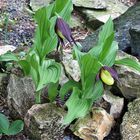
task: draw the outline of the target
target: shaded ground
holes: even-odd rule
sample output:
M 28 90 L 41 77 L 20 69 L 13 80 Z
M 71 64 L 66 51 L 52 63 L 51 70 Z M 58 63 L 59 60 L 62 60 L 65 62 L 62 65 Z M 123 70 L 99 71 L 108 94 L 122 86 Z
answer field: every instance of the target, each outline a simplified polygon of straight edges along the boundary
M 32 42 L 33 35 L 34 33 L 35 25 L 33 20 L 31 14 L 30 15 L 28 11 L 27 13 L 27 5 L 28 3 L 24 0 L 11 0 L 5 1 L 7 0 L 2 0 L 1 2 L 0 13 L 1 17 L 0 18 L 2 18 L 1 22 L 2 22 L 0 34 L 0 38 L 1 44 L 7 44 L 19 47 L 20 46 L 31 46 Z

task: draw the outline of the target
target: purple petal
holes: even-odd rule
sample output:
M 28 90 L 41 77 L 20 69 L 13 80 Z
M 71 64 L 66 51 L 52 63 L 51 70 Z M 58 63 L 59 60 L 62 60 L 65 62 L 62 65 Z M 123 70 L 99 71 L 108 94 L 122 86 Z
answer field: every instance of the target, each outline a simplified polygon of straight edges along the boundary
M 71 30 L 68 24 L 61 18 L 57 18 L 56 25 L 56 30 L 59 30 L 62 34 L 70 43 L 70 45 L 72 41 L 73 43 L 73 40 L 71 36 L 72 36 Z
M 108 71 L 109 71 L 113 78 L 119 81 L 118 75 L 116 71 L 112 68 L 107 66 L 104 66 L 103 68 Z
M 96 76 L 96 81 L 100 80 L 100 75 L 99 72 Z
M 71 37 L 71 38 L 74 44 L 78 47 L 77 43 L 76 42 L 72 36 Z

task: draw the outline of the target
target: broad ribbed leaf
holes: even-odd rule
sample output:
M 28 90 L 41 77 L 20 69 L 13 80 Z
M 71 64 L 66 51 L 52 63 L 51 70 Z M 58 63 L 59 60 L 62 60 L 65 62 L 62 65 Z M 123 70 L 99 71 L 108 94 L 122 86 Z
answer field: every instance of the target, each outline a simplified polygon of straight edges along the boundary
M 58 88 L 59 82 L 55 83 L 50 83 L 48 86 L 48 95 L 51 102 L 53 102 L 58 94 Z
M 45 58 L 44 57 L 55 49 L 57 45 L 57 43 L 58 41 L 56 36 L 55 33 L 53 37 L 48 37 L 46 41 L 44 43 L 42 47 L 41 58 Z
M 9 126 L 9 121 L 6 116 L 0 113 L 0 131 L 4 133 L 8 130 Z
M 102 64 L 106 65 L 111 67 L 112 66 L 114 65 L 117 53 L 118 49 L 118 43 L 115 41 L 113 41 L 112 45 L 108 53 L 104 59 L 102 60 Z
M 109 18 L 107 22 L 102 26 L 102 29 L 99 33 L 99 39 L 97 45 L 90 50 L 89 53 L 95 57 L 100 59 L 100 61 L 103 61 L 106 55 L 110 52 L 111 46 L 112 43 L 114 38 L 114 34 L 113 23 L 111 18 Z
M 81 93 L 81 92 L 78 88 L 74 88 L 73 91 L 73 92 L 69 99 L 67 100 L 66 105 L 68 108 L 68 112 L 65 118 L 64 119 L 64 124 L 68 124 L 72 122 L 73 120 L 77 118 L 84 117 L 88 112 L 91 107 L 92 102 L 90 101 L 92 100 L 83 99 L 79 98 L 79 97 Z
M 96 80 L 96 84 L 95 82 L 93 93 L 92 92 L 90 99 L 91 97 L 93 101 L 95 101 L 103 95 L 104 88 L 103 85 L 102 81 L 98 80 L 97 82 Z
M 104 89 L 102 81 L 99 80 L 97 81 L 93 84 L 91 84 L 89 83 L 90 86 L 87 86 L 87 87 L 84 92 L 83 95 L 82 99 L 83 98 L 88 99 L 92 99 L 93 102 L 97 100 L 97 99 L 103 95 L 103 91 Z
M 87 55 L 82 56 L 81 61 L 81 68 L 80 66 L 81 72 L 81 77 L 83 92 L 83 98 L 85 97 L 86 99 L 86 95 L 87 93 L 85 92 L 91 92 L 95 81 L 95 78 L 97 74 L 102 66 L 100 62 L 95 58 L 89 54 L 85 54 Z
M 2 131 L 0 127 L 0 136 L 2 133 Z
M 38 70 L 35 70 L 32 66 L 30 72 L 32 74 L 30 74 L 35 85 L 35 87 L 37 87 L 39 79 L 38 78 L 39 76 L 37 75 L 39 75 L 37 71 Z
M 19 61 L 18 57 L 14 54 L 12 52 L 8 52 L 2 55 L 0 55 L 0 61 Z
M 129 58 L 125 58 L 123 59 L 117 60 L 116 59 L 115 64 L 119 65 L 123 65 L 128 66 L 140 72 L 140 63 L 137 61 Z
M 94 57 L 98 58 L 100 53 L 102 50 L 103 43 L 94 47 L 89 51 L 90 55 L 94 56 Z
M 74 88 L 72 87 L 78 87 L 76 88 L 81 89 L 81 84 L 80 83 L 73 80 L 70 80 L 64 84 L 61 88 L 59 93 L 61 98 L 64 100 L 65 95 L 71 90 Z
M 39 79 L 38 86 L 36 90 L 38 91 L 44 87 L 49 83 L 56 83 L 59 79 L 61 71 L 61 67 L 60 64 L 59 64 L 52 60 L 46 60 L 45 62 L 44 60 L 42 64 L 40 68 L 39 66 Z
M 75 55 L 77 60 L 79 64 L 80 67 L 81 63 L 80 65 L 81 60 L 81 57 L 85 54 L 87 54 L 82 52 L 76 47 L 78 46 L 75 46 L 74 49 L 74 55 Z
M 85 78 L 84 79 L 90 75 L 95 74 L 97 74 L 102 66 L 102 65 L 93 55 L 92 57 L 89 53 L 87 54 L 83 56 L 82 55 L 81 62 L 81 67 L 80 65 L 81 69 L 81 72 L 84 76 Z
M 112 46 L 113 48 L 112 43 L 114 39 L 114 31 L 107 39 L 106 37 L 106 41 L 105 39 L 102 49 L 102 51 L 100 53 L 99 57 L 99 61 L 102 62 L 106 57 L 110 51 L 110 50 Z
M 48 7 L 44 7 L 38 10 L 35 14 L 35 18 L 38 24 L 38 29 L 37 31 L 39 35 L 36 37 L 36 39 L 38 42 L 39 40 L 42 46 L 49 35 L 50 36 L 49 30 L 50 32 L 50 27 L 51 23 L 49 19 L 50 19 L 52 11 L 54 4 L 49 5 Z
M 25 75 L 29 75 L 30 74 L 30 70 L 31 68 L 29 62 L 25 60 L 21 60 L 18 62 L 23 70 Z
M 54 10 L 53 8 L 53 13 L 57 12 L 55 13 L 58 13 L 67 23 L 70 19 L 72 10 L 73 10 L 73 7 L 72 0 L 56 0 L 55 3 Z
M 12 122 L 7 132 L 7 135 L 15 135 L 19 133 L 19 132 L 23 130 L 24 124 L 22 120 L 17 120 L 13 122 Z
M 32 54 L 32 56 L 30 56 L 30 63 L 31 67 L 30 74 L 35 85 L 35 87 L 37 87 L 39 80 L 39 59 L 37 55 L 38 54 Z
M 48 7 L 44 7 L 38 10 L 35 15 L 35 18 L 38 24 L 38 27 L 36 31 L 35 43 L 34 45 L 39 55 L 41 60 L 50 52 L 57 46 L 57 40 L 55 32 L 55 28 L 56 16 L 52 17 L 51 18 L 52 14 L 52 11 L 54 4 L 49 5 Z
M 102 26 L 102 30 L 100 31 L 99 36 L 98 45 L 102 44 L 104 41 L 105 43 L 105 41 L 114 31 L 113 22 L 111 18 L 109 18 L 107 22 Z

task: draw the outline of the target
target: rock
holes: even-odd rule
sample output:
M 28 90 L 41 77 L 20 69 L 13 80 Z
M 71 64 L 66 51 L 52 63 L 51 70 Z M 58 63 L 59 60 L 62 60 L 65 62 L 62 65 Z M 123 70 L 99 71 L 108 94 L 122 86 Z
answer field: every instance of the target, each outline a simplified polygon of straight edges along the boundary
M 111 19 L 114 19 L 118 17 L 125 12 L 128 8 L 127 6 L 126 6 L 122 3 L 117 0 L 115 1 L 111 0 L 107 0 L 109 1 L 106 1 L 107 8 L 104 12 L 102 9 L 102 11 L 90 9 L 82 8 L 76 9 L 79 10 L 80 14 L 81 12 L 84 18 L 87 22 L 87 23 L 91 28 L 96 29 L 101 26 L 101 25 L 107 21 L 110 16 L 113 18 Z M 86 0 L 85 2 L 87 2 Z M 92 5 L 91 3 L 90 5 Z
M 30 5 L 33 11 L 36 11 L 42 7 L 46 6 L 53 2 L 53 0 L 30 0 Z
M 140 22 L 140 2 L 137 3 L 133 6 L 128 9 L 125 13 L 116 19 L 114 20 L 116 31 L 116 39 L 119 43 L 119 45 L 120 49 L 124 49 L 125 48 L 131 46 L 130 43 L 130 38 L 129 29 L 134 26 L 139 24 Z
M 81 139 L 86 140 L 103 140 L 104 137 L 108 135 L 111 129 L 114 124 L 114 120 L 112 116 L 107 113 L 104 109 L 100 108 L 95 108 L 95 106 L 92 110 L 92 115 L 90 114 L 87 115 L 83 118 L 78 119 L 78 121 L 76 121 L 76 123 L 72 126 L 71 127 L 71 128 L 75 135 L 80 137 Z
M 23 78 L 19 77 L 15 76 L 17 75 L 11 74 L 9 82 L 7 89 L 8 95 L 7 100 L 9 109 L 11 110 L 13 114 L 17 114 L 16 113 L 22 117 L 26 114 L 28 109 L 35 103 L 34 96 L 35 88 L 33 83 L 31 79 L 32 78 L 26 77 Z
M 110 112 L 110 116 L 111 114 L 115 119 L 119 118 L 122 112 L 122 110 L 124 106 L 124 98 L 121 98 L 112 94 L 110 91 L 105 91 L 105 94 L 103 96 L 104 100 L 105 100 L 111 104 Z
M 68 81 L 70 80 L 66 77 L 64 70 L 64 68 L 62 68 L 62 70 L 59 80 L 59 84 L 62 86 Z
M 74 60 L 71 52 L 68 52 L 64 51 L 63 54 L 63 61 L 62 62 L 65 67 L 65 69 L 69 76 L 70 75 L 75 81 L 79 81 L 80 79 L 80 70 L 77 60 Z
M 126 112 L 123 118 L 123 120 L 121 126 L 121 131 L 120 131 L 122 135 L 122 140 L 139 140 L 140 138 L 140 98 L 139 98 L 128 104 L 128 112 Z
M 70 26 L 71 28 L 78 27 L 83 28 L 84 26 L 83 22 L 81 21 L 80 17 L 79 17 L 76 15 L 77 16 L 73 15 L 72 16 L 70 22 Z
M 78 7 L 82 7 L 86 8 L 95 9 L 103 10 L 107 8 L 107 6 L 105 0 L 74 0 L 72 1 L 75 6 Z
M 7 95 L 7 91 L 6 90 L 8 81 L 7 77 L 8 77 L 6 73 L 0 73 L 0 95 L 2 95 L 4 97 L 8 96 Z
M 121 65 L 118 65 L 116 68 L 117 74 L 118 72 L 119 82 L 117 82 L 117 86 L 121 91 L 124 97 L 128 99 L 132 99 L 140 97 L 140 72 L 137 71 L 129 67 Z M 117 57 L 117 59 L 127 58 L 126 57 L 136 60 L 137 61 L 139 60 L 137 59 L 136 58 L 121 51 L 119 51 Z
M 63 119 L 66 113 L 65 112 L 62 108 L 57 107 L 55 104 L 49 103 L 47 104 L 41 104 L 33 105 L 28 111 L 25 117 L 25 122 L 27 129 L 27 133 L 29 134 L 30 132 L 31 137 L 35 140 L 62 140 L 63 138 L 64 129 L 67 127 L 64 125 L 62 125 Z
M 4 1 L 0 1 L 0 10 L 6 7 L 6 2 L 3 0 Z
M 9 51 L 11 51 L 11 52 L 15 50 L 17 48 L 11 45 L 6 45 L 4 46 L 0 46 L 0 55 L 4 54 Z
M 140 25 L 136 25 L 132 27 L 131 27 L 129 31 L 131 38 L 130 42 L 132 50 L 133 55 L 134 54 L 138 54 L 136 55 L 140 56 Z
M 126 48 L 126 47 L 130 47 L 130 38 L 129 29 L 135 25 L 138 25 L 140 22 L 140 2 L 138 2 L 138 3 L 131 7 L 123 14 L 116 19 L 114 21 L 115 29 L 116 31 L 115 36 L 116 40 L 119 44 L 119 48 L 122 50 Z M 98 38 L 97 38 L 99 31 L 98 29 L 97 31 L 96 31 L 91 35 L 87 36 L 85 40 L 81 41 L 81 43 L 83 46 L 85 51 L 86 51 L 93 47 L 93 44 L 94 46 L 96 42 Z M 93 23 L 92 24 L 93 26 Z

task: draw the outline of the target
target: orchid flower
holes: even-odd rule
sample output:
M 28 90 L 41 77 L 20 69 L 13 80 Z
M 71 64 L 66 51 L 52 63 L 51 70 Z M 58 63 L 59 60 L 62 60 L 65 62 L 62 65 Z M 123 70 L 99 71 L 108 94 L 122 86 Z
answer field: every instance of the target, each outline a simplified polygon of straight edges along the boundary
M 62 18 L 58 17 L 56 21 L 55 30 L 58 37 L 58 41 L 57 50 L 61 42 L 62 47 L 64 47 L 65 46 L 64 41 L 65 38 L 70 44 L 71 45 L 72 45 L 72 41 L 76 46 L 76 43 L 73 37 L 72 36 L 71 30 L 69 26 Z
M 103 83 L 107 84 L 105 85 L 111 85 L 109 86 L 113 85 L 115 80 L 118 80 L 119 81 L 117 73 L 113 68 L 106 66 L 104 66 L 100 69 L 100 73 L 97 75 L 97 79 L 101 79 Z

